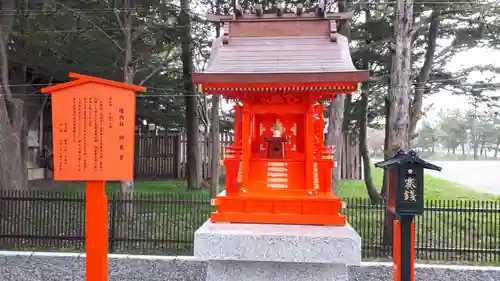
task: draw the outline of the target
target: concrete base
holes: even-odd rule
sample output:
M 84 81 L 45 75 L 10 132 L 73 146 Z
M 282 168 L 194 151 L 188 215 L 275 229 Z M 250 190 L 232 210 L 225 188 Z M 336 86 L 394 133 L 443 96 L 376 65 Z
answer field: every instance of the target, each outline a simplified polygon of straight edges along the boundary
M 315 280 L 344 281 L 348 280 L 347 271 L 347 265 L 358 265 L 361 260 L 361 240 L 359 236 L 349 225 L 345 226 L 282 225 L 260 224 L 244 224 L 212 223 L 208 221 L 195 233 L 194 250 L 195 257 L 201 260 L 207 261 L 207 281 L 223 281 L 227 280 L 252 281 L 289 281 Z
M 207 274 L 206 281 L 233 281 L 237 280 L 246 281 L 333 281 L 348 281 L 347 270 L 347 266 L 338 264 L 323 264 L 301 263 L 264 262 L 239 261 L 207 261 Z

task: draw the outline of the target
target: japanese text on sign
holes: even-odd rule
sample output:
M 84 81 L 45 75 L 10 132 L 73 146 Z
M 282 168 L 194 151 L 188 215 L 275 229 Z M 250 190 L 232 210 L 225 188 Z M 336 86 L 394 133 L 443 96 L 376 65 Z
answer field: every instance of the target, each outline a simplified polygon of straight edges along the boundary
M 135 92 L 124 92 L 119 88 L 116 92 L 110 91 L 81 91 L 74 93 L 64 93 L 55 95 L 52 100 L 53 106 L 55 178 L 61 180 L 117 180 L 133 178 L 133 160 L 135 121 Z

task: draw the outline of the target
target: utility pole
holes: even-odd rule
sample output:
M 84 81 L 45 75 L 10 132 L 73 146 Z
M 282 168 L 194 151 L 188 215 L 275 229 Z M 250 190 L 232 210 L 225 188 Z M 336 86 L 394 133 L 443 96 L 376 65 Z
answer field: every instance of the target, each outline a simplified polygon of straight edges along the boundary
M 392 148 L 396 150 L 400 149 L 409 150 L 409 101 L 411 61 L 411 48 L 413 5 L 413 0 L 396 0 L 396 6 L 394 28 L 394 34 L 393 43 L 391 47 L 392 51 L 392 56 L 391 79 L 389 95 L 390 105 L 390 117 L 389 121 L 390 131 L 390 137 Z

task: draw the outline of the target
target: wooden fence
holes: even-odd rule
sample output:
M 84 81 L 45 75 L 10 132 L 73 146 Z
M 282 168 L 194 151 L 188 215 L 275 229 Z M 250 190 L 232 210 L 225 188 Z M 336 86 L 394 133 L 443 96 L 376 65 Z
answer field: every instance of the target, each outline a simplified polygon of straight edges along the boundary
M 151 179 L 170 178 L 185 179 L 187 175 L 187 141 L 185 133 L 153 133 L 140 133 L 136 134 L 135 143 L 135 177 L 142 179 Z M 211 177 L 210 160 L 211 162 L 211 141 L 207 142 L 203 135 L 200 139 L 200 152 L 203 178 L 207 178 Z M 221 155 L 224 155 L 226 151 L 226 146 L 232 144 L 233 138 L 231 134 L 220 134 Z
M 153 133 L 147 134 L 144 133 L 136 135 L 135 178 L 177 178 L 182 179 L 186 178 L 187 143 L 185 134 L 173 133 L 161 133 L 157 134 Z M 358 139 L 354 140 L 347 134 L 341 146 L 341 158 L 339 162 L 342 179 L 362 179 L 362 163 L 359 151 Z M 211 164 L 211 142 L 202 137 L 200 140 L 200 150 L 203 178 L 207 178 L 211 177 L 210 162 Z M 225 147 L 233 143 L 233 136 L 229 134 L 220 134 L 221 155 L 224 155 L 226 151 Z
M 136 179 L 186 179 L 187 145 L 186 135 L 183 133 L 168 133 L 162 132 L 149 131 L 136 133 L 135 142 L 135 156 L 134 171 Z M 344 139 L 341 149 L 341 158 L 338 162 L 341 170 L 341 179 L 362 179 L 362 163 L 360 155 L 358 142 L 347 135 Z M 211 143 L 202 136 L 200 139 L 200 150 L 203 178 L 207 178 L 211 177 L 210 163 L 212 155 L 210 147 Z M 229 134 L 225 133 L 220 135 L 221 154 L 224 155 L 226 151 L 226 146 L 232 144 L 233 140 L 233 136 Z M 49 131 L 44 138 L 48 146 L 52 147 L 52 138 Z

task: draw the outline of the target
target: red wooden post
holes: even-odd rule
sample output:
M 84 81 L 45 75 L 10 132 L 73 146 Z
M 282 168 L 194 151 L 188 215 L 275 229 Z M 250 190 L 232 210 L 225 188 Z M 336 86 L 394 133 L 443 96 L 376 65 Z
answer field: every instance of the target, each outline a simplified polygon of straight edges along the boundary
M 108 277 L 107 257 L 108 253 L 108 201 L 105 192 L 105 180 L 133 180 L 134 167 L 135 107 L 135 91 L 145 92 L 146 88 L 79 74 L 70 73 L 70 77 L 78 79 L 73 81 L 41 89 L 42 93 L 52 93 L 53 144 L 54 150 L 54 180 L 81 181 L 86 181 L 86 281 L 106 281 Z
M 105 192 L 105 181 L 86 181 L 86 207 L 86 221 L 86 264 L 87 280 L 107 280 L 108 271 L 107 264 L 108 240 L 108 201 Z

